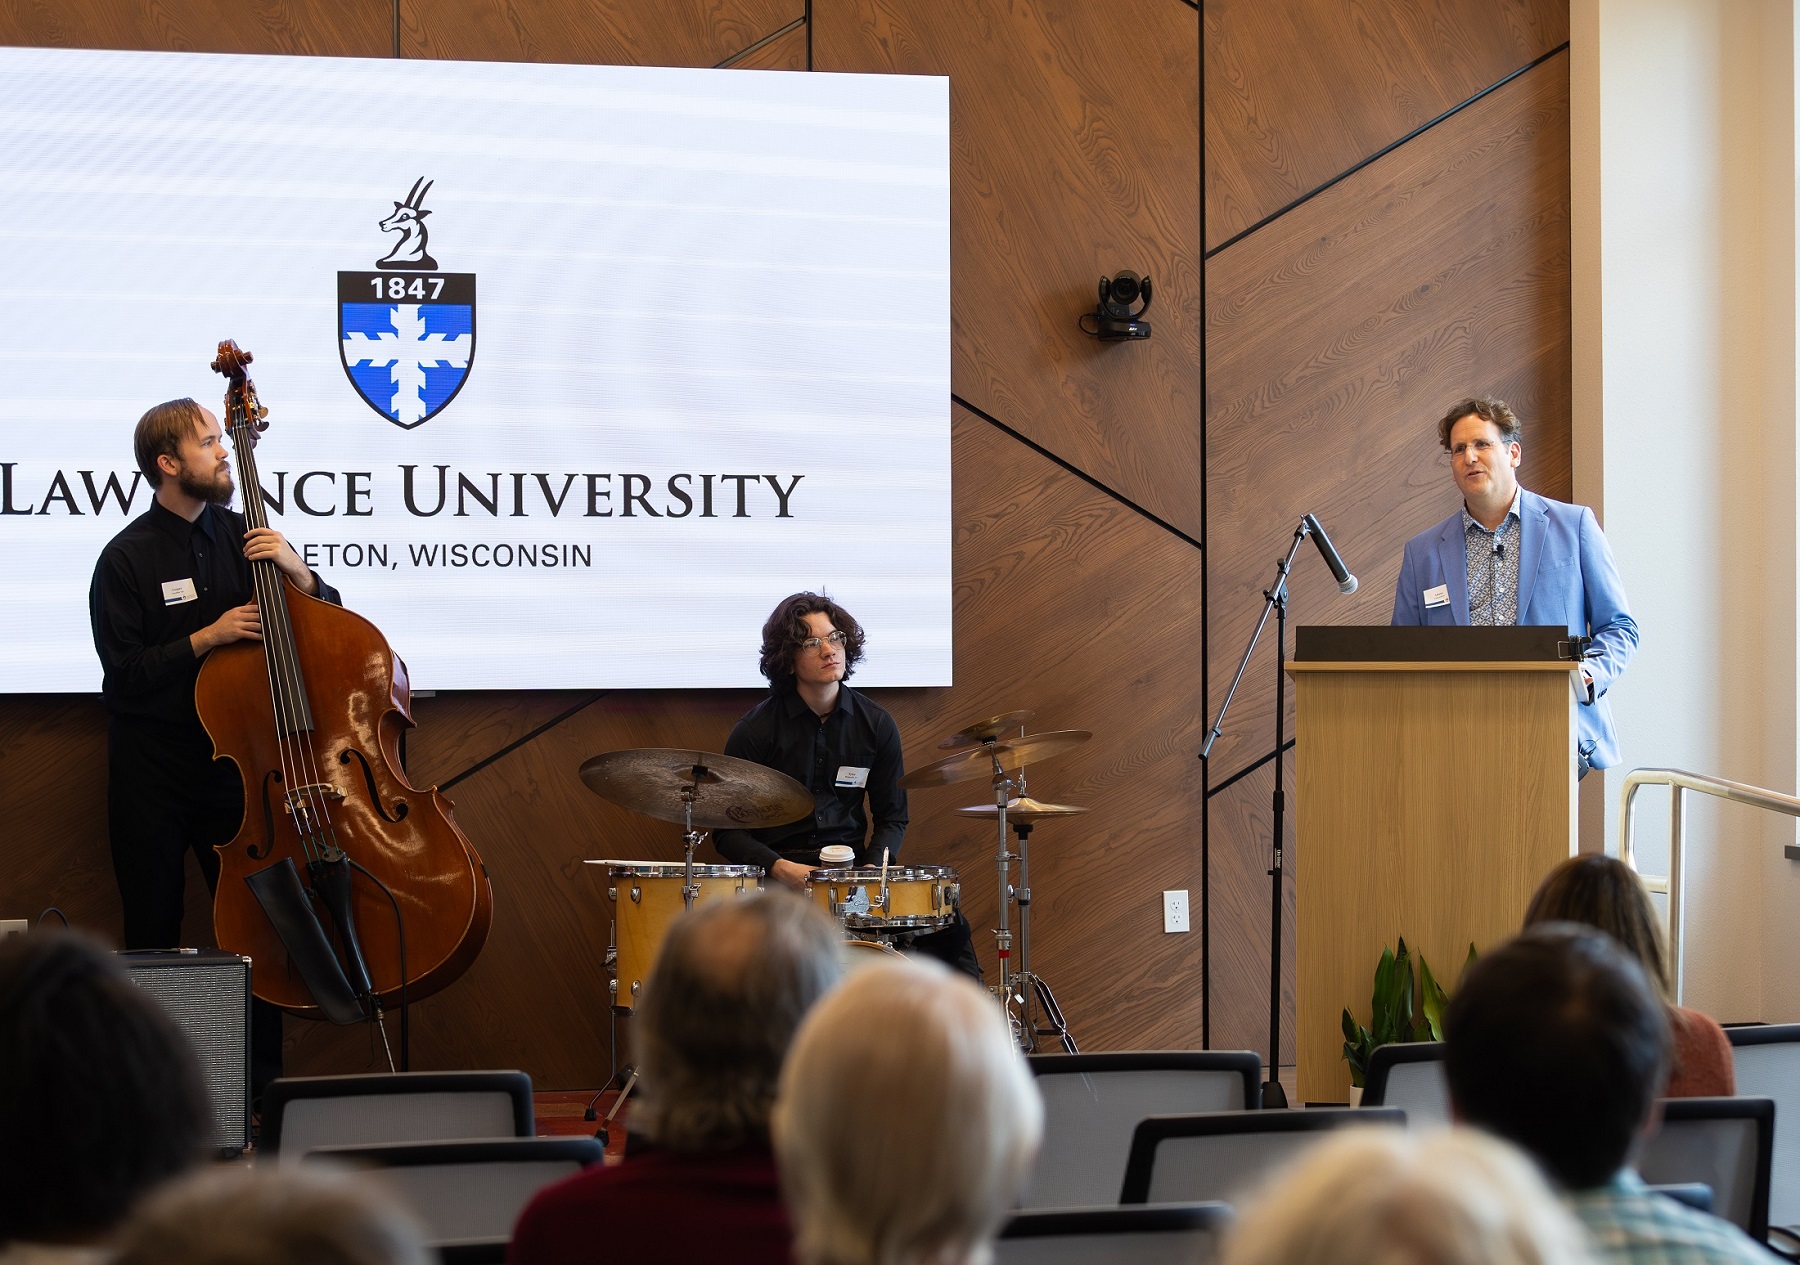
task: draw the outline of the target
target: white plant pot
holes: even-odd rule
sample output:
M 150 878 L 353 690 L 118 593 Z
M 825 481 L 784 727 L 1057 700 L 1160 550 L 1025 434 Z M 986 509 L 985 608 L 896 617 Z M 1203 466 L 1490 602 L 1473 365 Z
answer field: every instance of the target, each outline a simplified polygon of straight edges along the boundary
M 1353 1108 L 1357 1108 L 1361 1106 L 1364 1091 L 1363 1087 L 1351 1086 L 1349 1090 L 1349 1106 Z

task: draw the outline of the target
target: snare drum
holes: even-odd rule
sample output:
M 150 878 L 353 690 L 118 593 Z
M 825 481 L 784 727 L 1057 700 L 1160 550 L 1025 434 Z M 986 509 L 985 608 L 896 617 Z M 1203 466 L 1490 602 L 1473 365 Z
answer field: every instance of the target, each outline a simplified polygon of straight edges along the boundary
M 610 982 L 615 1009 L 633 1011 L 637 996 L 671 924 L 684 909 L 683 888 L 685 867 L 683 862 L 617 861 L 607 863 L 610 877 L 609 894 L 616 908 L 616 978 Z M 765 872 L 759 867 L 743 865 L 695 865 L 692 872 L 698 890 L 695 905 L 759 890 Z
M 882 902 L 881 867 L 823 868 L 812 871 L 807 884 L 808 898 L 848 928 L 879 935 L 943 928 L 953 923 L 960 898 L 960 888 L 956 871 L 947 867 L 888 867 L 886 901 Z

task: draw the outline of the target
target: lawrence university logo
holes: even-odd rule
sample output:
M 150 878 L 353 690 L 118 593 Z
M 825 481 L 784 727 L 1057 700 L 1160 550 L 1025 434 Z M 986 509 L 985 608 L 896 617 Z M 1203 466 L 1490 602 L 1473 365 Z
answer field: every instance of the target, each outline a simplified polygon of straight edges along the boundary
M 421 176 L 404 202 L 395 202 L 393 212 L 378 223 L 381 229 L 401 235 L 373 272 L 339 272 L 340 352 L 346 373 L 362 399 L 379 414 L 403 428 L 414 428 L 444 410 L 467 380 L 475 350 L 476 275 L 438 272 L 436 260 L 427 252 L 429 210 L 422 204 L 432 185 Z

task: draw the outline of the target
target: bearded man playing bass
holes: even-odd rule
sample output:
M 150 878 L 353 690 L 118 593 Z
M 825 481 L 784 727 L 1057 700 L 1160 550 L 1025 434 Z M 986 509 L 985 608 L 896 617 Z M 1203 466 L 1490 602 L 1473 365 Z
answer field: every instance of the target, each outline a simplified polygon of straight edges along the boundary
M 104 671 L 102 697 L 109 714 L 108 809 L 110 847 L 124 916 L 124 945 L 128 950 L 170 948 L 181 942 L 187 852 L 193 851 L 210 891 L 215 890 L 221 865 L 214 847 L 232 841 L 244 812 L 243 783 L 233 764 L 213 761 L 212 744 L 195 711 L 195 683 L 207 652 L 232 642 L 261 639 L 262 625 L 253 597 L 250 561 L 269 560 L 304 593 L 335 603 L 341 599 L 273 528 L 247 530 L 244 517 L 228 508 L 234 492 L 228 448 L 217 416 L 189 398 L 157 405 L 140 418 L 133 436 L 137 465 L 154 491 L 153 505 L 116 536 L 100 554 L 89 593 L 94 643 Z M 252 1089 L 254 1097 L 281 1069 L 281 1012 L 257 1000 L 252 1007 Z

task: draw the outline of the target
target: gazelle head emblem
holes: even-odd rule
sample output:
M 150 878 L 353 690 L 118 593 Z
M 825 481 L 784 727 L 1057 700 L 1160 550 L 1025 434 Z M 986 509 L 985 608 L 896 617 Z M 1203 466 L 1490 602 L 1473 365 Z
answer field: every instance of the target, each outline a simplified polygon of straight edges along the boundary
M 434 183 L 420 176 L 404 202 L 395 201 L 394 211 L 379 223 L 381 230 L 398 232 L 402 235 L 386 256 L 377 262 L 376 267 L 383 270 L 432 271 L 438 266 L 427 250 L 428 230 L 424 221 L 431 212 L 423 207 L 424 198 Z

